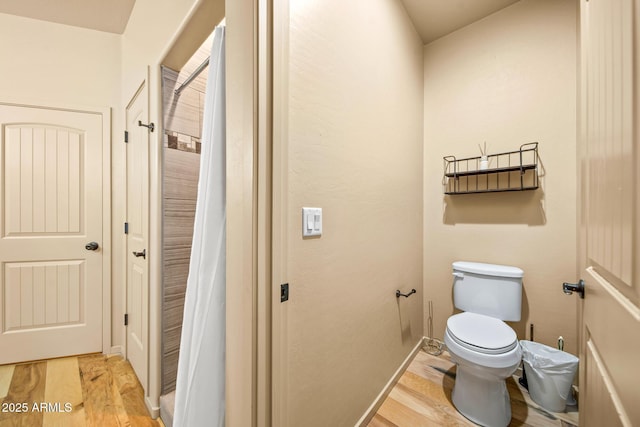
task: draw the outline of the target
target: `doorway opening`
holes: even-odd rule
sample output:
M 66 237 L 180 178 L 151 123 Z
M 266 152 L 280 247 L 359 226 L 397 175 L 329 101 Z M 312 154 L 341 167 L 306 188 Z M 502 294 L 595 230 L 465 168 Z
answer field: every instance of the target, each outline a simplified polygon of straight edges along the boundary
M 162 340 L 161 345 L 162 395 L 166 395 L 175 391 L 183 312 L 191 251 L 200 162 L 202 124 L 207 73 L 205 64 L 203 72 L 194 77 L 189 86 L 181 86 L 209 58 L 211 43 L 211 35 L 198 49 L 181 70 L 177 71 L 165 66 L 162 67 L 162 86 L 164 133 L 163 137 L 162 228 Z M 181 92 L 175 92 L 182 87 Z
M 212 143 L 209 136 L 203 139 L 203 125 L 206 132 L 205 102 L 209 61 L 213 39 L 212 32 L 178 71 L 164 64 L 161 68 L 163 118 L 162 177 L 162 240 L 161 359 L 161 386 L 160 409 L 161 416 L 166 425 L 172 425 L 175 407 L 175 395 L 188 279 L 189 275 L 199 182 L 202 143 Z

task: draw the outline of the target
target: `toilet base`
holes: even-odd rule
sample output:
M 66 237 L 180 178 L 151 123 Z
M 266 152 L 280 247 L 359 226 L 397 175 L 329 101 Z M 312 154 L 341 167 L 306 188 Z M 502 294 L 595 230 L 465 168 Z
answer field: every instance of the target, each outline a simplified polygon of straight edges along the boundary
M 511 404 L 505 380 L 497 377 L 492 378 L 486 375 L 476 375 L 473 368 L 458 363 L 455 383 L 452 394 L 452 401 L 457 410 L 468 419 L 482 426 L 497 427 L 507 426 L 511 420 Z

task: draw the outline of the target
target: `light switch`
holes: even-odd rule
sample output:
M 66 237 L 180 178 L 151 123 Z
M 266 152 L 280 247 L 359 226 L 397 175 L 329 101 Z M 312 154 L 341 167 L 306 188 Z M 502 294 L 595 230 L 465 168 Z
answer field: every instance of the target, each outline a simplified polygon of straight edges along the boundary
M 302 208 L 302 219 L 303 237 L 314 236 L 320 236 L 322 233 L 322 208 Z

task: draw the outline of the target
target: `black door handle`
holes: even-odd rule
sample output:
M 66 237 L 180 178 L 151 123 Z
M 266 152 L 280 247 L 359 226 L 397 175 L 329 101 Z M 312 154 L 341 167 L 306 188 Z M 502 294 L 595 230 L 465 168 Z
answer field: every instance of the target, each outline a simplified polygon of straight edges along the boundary
M 566 283 L 563 283 L 563 292 L 568 295 L 570 295 L 574 293 L 572 292 L 577 292 L 580 296 L 580 298 L 584 299 L 585 289 L 584 281 L 582 279 L 576 284 Z
M 99 244 L 97 242 L 93 241 L 86 244 L 85 247 L 86 250 L 95 251 L 99 248 Z
M 136 257 L 143 257 L 141 258 L 146 259 L 146 249 L 144 249 L 140 252 L 133 251 L 133 255 Z

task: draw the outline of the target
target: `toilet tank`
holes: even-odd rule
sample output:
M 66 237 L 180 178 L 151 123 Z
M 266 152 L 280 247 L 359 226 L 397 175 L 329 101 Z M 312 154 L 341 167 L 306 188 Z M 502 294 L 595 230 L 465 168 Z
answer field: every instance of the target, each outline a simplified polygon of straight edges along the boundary
M 453 295 L 455 307 L 463 311 L 481 314 L 508 321 L 519 321 L 521 317 L 522 285 L 523 270 L 517 267 L 461 261 L 453 263 L 453 274 L 454 278 Z

